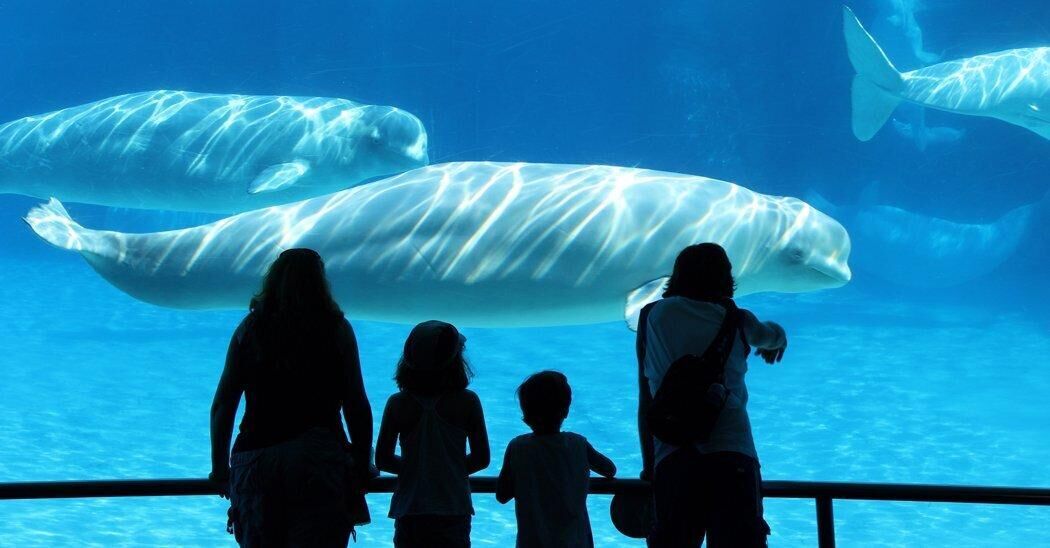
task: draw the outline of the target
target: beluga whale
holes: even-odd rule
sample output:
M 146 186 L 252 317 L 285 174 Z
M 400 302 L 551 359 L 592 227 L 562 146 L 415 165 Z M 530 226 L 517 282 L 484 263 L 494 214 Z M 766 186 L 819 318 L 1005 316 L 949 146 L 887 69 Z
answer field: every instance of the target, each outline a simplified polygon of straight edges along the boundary
M 807 202 L 833 215 L 845 225 L 857 247 L 850 259 L 856 270 L 899 285 L 923 288 L 940 288 L 958 285 L 978 279 L 989 274 L 1006 262 L 1024 246 L 1029 246 L 1044 234 L 1050 214 L 1050 191 L 1039 201 L 1019 206 L 986 223 L 967 222 L 926 215 L 884 203 L 878 196 L 878 185 L 874 183 L 865 188 L 858 203 L 851 206 L 836 206 L 814 191 L 807 194 Z
M 327 194 L 371 180 L 427 165 L 427 135 L 419 119 L 399 108 L 361 104 L 339 98 L 233 95 L 160 90 L 124 95 L 0 124 L 0 192 L 118 207 L 220 213 L 235 213 Z
M 948 112 L 999 119 L 1028 129 L 1050 140 L 1050 47 L 1039 47 L 1014 49 L 945 62 L 902 73 L 897 70 L 880 47 L 849 8 L 843 7 L 844 33 L 849 59 L 856 72 L 852 84 L 852 130 L 860 141 L 870 140 L 889 118 L 898 104 L 903 101 Z
M 430 166 L 330 195 L 239 214 L 205 225 L 166 232 L 135 234 L 87 229 L 74 221 L 56 199 L 32 209 L 24 219 L 41 238 L 58 247 L 78 252 L 107 281 L 135 298 L 161 306 L 181 308 L 244 308 L 259 286 L 267 268 L 282 250 L 295 247 L 315 248 L 325 260 L 333 295 L 351 318 L 411 324 L 434 317 L 468 326 L 505 327 L 583 324 L 625 319 L 632 325 L 641 306 L 658 297 L 680 249 L 692 243 L 716 242 L 724 246 L 733 262 L 739 295 L 766 291 L 801 292 L 841 286 L 850 279 L 848 234 L 838 222 L 798 199 L 759 194 L 738 185 L 702 177 L 626 167 L 519 163 L 463 162 Z

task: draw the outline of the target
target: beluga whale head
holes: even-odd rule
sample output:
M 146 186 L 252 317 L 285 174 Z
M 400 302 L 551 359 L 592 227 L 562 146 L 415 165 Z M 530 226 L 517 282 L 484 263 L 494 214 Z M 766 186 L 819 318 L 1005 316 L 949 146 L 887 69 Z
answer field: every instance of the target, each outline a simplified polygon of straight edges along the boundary
M 851 245 L 847 231 L 840 223 L 801 200 L 786 197 L 775 199 L 772 205 L 779 210 L 777 215 L 764 216 L 766 223 L 754 223 L 750 226 L 770 236 L 766 238 L 751 237 L 752 249 L 743 249 L 742 258 L 735 258 L 734 271 L 747 271 L 749 275 L 739 280 L 738 291 L 742 294 L 773 290 L 783 292 L 803 292 L 841 287 L 850 281 L 852 274 L 848 264 Z M 757 226 L 768 224 L 768 220 L 774 222 L 776 226 Z
M 332 161 L 356 172 L 378 177 L 399 173 L 427 165 L 429 161 L 427 134 L 421 121 L 411 113 L 395 107 L 370 105 L 362 108 L 360 112 L 344 115 L 355 119 L 356 123 L 347 127 L 348 133 L 335 140 L 338 144 L 326 152 L 335 156 Z

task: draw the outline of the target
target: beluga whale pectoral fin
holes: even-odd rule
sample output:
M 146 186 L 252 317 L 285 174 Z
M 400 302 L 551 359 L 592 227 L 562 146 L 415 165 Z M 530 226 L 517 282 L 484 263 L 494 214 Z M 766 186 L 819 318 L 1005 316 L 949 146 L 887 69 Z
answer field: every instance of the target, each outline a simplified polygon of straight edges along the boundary
M 248 194 L 254 194 L 277 191 L 288 188 L 293 185 L 303 177 L 309 169 L 309 163 L 299 160 L 297 161 L 272 165 L 261 172 L 248 186 Z
M 662 277 L 646 283 L 631 291 L 627 297 L 624 315 L 628 328 L 633 331 L 637 331 L 640 311 L 646 305 L 652 302 L 659 300 L 664 289 L 670 277 Z
M 855 135 L 860 141 L 868 141 L 876 134 L 889 118 L 901 100 L 899 93 L 905 87 L 901 75 L 880 47 L 849 8 L 843 6 L 843 28 L 849 60 L 857 73 L 853 78 L 851 90 L 852 114 L 852 128 Z

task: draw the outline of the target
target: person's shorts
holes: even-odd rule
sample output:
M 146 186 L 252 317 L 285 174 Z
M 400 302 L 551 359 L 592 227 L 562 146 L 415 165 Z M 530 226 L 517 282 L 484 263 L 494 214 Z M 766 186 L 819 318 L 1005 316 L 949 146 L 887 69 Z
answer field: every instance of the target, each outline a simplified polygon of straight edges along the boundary
M 702 454 L 692 447 L 684 447 L 675 450 L 656 466 L 653 482 L 655 513 L 655 527 L 649 538 L 649 547 L 699 547 L 706 536 L 708 548 L 748 548 L 765 547 L 770 530 L 763 517 L 759 463 L 745 454 L 727 452 Z
M 324 429 L 313 429 L 295 439 L 262 449 L 234 453 L 231 457 L 230 498 L 231 504 L 230 517 L 237 543 L 245 547 L 272 546 L 288 546 L 345 547 L 353 529 L 353 520 L 348 512 L 347 495 L 348 457 L 340 435 Z
M 394 547 L 399 548 L 431 548 L 435 547 L 450 548 L 470 548 L 471 516 L 415 515 L 410 515 L 395 519 Z

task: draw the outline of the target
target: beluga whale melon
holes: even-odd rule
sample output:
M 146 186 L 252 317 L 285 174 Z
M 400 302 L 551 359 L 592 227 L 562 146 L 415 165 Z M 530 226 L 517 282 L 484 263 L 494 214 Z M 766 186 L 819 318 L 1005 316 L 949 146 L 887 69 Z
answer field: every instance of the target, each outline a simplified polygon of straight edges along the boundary
M 884 124 L 901 100 L 948 112 L 999 119 L 1030 130 L 1050 140 L 1050 46 L 1014 49 L 945 62 L 908 72 L 900 73 L 849 8 L 843 7 L 844 34 L 850 61 L 857 73 L 852 81 L 852 130 L 860 141 L 870 140 Z
M 848 234 L 838 222 L 798 199 L 763 195 L 731 183 L 695 176 L 624 167 L 517 163 L 465 162 L 430 166 L 330 195 L 235 215 L 207 225 L 167 232 L 132 234 L 87 229 L 74 222 L 56 199 L 30 210 L 25 220 L 38 235 L 55 246 L 79 252 L 103 278 L 133 297 L 162 306 L 182 308 L 245 308 L 269 265 L 284 248 L 305 247 L 317 250 L 325 260 L 334 296 L 350 317 L 409 324 L 435 317 L 467 326 L 532 326 L 594 323 L 626 318 L 632 324 L 640 307 L 657 296 L 681 248 L 699 242 L 716 242 L 725 247 L 734 265 L 739 295 L 765 291 L 800 292 L 841 286 L 850 279 Z
M 160 90 L 123 95 L 40 115 L 31 116 L 0 125 L 0 192 L 119 207 L 223 213 L 235 213 L 304 199 L 348 188 L 369 180 L 410 170 L 428 164 L 427 136 L 422 124 L 414 115 L 395 107 L 367 105 L 335 98 L 232 95 Z

